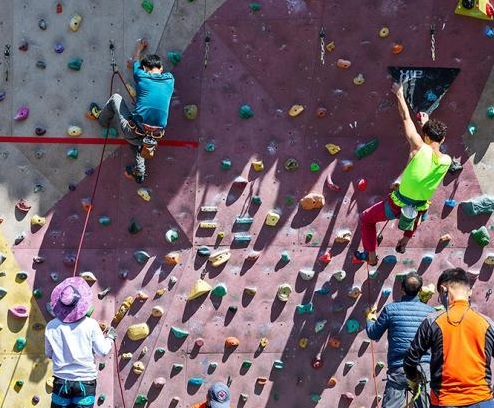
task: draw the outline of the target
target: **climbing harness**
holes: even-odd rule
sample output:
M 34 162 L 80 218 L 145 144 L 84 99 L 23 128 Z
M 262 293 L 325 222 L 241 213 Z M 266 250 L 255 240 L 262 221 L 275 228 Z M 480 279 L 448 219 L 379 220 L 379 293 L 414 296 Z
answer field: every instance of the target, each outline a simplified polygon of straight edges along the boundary
M 435 52 L 435 35 L 436 31 L 435 24 L 432 24 L 430 28 L 431 42 L 431 56 L 433 61 L 435 61 L 436 57 Z
M 428 401 L 426 405 L 427 406 L 431 405 L 430 397 L 427 393 L 427 378 L 423 369 L 420 365 L 418 366 L 419 370 L 419 374 L 420 380 L 419 378 L 417 390 L 413 393 L 411 389 L 407 389 L 407 399 L 406 404 L 402 408 L 412 408 L 417 400 L 418 400 L 424 391 L 426 393 L 426 397 Z M 411 393 L 412 397 L 410 401 L 408 399 L 408 394 Z
M 323 66 L 325 63 L 325 31 L 323 26 L 322 25 L 319 33 L 320 45 L 320 61 Z
M 10 61 L 10 45 L 6 44 L 4 50 L 4 78 L 5 82 L 8 82 L 9 75 Z

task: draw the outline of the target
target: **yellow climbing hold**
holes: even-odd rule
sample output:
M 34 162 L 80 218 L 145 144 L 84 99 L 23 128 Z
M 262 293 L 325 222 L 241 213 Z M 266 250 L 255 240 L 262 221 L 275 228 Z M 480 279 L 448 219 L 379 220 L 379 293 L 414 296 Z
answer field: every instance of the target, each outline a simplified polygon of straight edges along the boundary
M 31 219 L 31 225 L 36 226 L 44 226 L 46 222 L 46 218 L 38 215 L 34 215 Z
M 88 271 L 83 271 L 85 272 L 81 272 L 80 275 L 85 281 L 89 283 L 93 283 L 97 281 L 97 279 L 95 275 L 92 272 Z
M 263 171 L 264 169 L 264 165 L 262 160 L 253 160 L 252 163 L 252 167 L 254 171 L 259 172 Z
M 70 22 L 70 29 L 74 32 L 78 31 L 79 28 L 83 17 L 78 14 L 74 14 L 71 19 Z
M 152 308 L 151 315 L 154 317 L 159 317 L 163 316 L 164 312 L 164 309 L 160 306 L 155 306 Z
M 127 330 L 127 336 L 128 336 L 130 340 L 137 341 L 145 338 L 150 334 L 149 325 L 148 327 L 147 323 L 140 323 L 129 326 Z
M 294 104 L 290 109 L 288 113 L 290 117 L 295 117 L 299 115 L 304 111 L 304 107 L 302 105 Z
M 267 215 L 266 217 L 265 224 L 269 226 L 275 226 L 278 222 L 280 219 L 280 214 L 277 213 L 273 211 L 270 211 Z
M 205 294 L 209 293 L 212 289 L 212 288 L 207 282 L 202 279 L 198 279 L 194 284 L 194 285 L 188 295 L 187 301 L 188 300 L 193 300 Z
M 303 349 L 307 348 L 309 343 L 309 339 L 307 338 L 300 338 L 298 343 L 299 347 Z
M 341 150 L 340 146 L 330 143 L 329 143 L 325 145 L 326 148 L 331 155 L 335 155 L 336 154 Z
M 73 125 L 75 126 L 70 126 L 67 130 L 67 134 L 72 137 L 76 137 L 80 136 L 83 132 L 81 127 L 77 126 Z
M 365 83 L 365 79 L 363 75 L 364 74 L 359 73 L 355 78 L 354 76 L 353 83 L 356 85 L 361 85 Z
M 389 36 L 390 31 L 388 27 L 382 27 L 379 32 L 379 37 L 381 38 L 385 38 Z
M 332 52 L 335 48 L 335 43 L 336 42 L 332 41 L 328 43 L 325 48 L 327 52 Z
M 149 191 L 145 188 L 140 188 L 137 190 L 137 194 L 144 200 L 149 202 L 151 199 L 151 197 Z
M 212 266 L 215 267 L 219 266 L 225 263 L 230 259 L 231 255 L 230 251 L 228 249 L 225 249 L 214 252 L 208 258 L 211 263 Z

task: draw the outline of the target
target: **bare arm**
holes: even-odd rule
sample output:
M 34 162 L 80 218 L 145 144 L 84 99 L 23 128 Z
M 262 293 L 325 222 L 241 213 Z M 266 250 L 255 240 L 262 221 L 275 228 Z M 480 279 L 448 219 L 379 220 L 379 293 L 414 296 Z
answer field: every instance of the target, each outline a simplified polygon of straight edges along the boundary
M 405 130 L 405 135 L 410 145 L 410 153 L 413 155 L 422 145 L 424 143 L 419 133 L 418 133 L 414 123 L 411 117 L 403 92 L 403 87 L 401 83 L 393 83 L 392 87 L 392 91 L 396 96 L 398 104 L 398 108 L 400 116 L 403 122 Z M 421 118 L 421 123 L 423 120 Z
M 138 61 L 139 60 L 140 60 L 142 52 L 148 47 L 148 41 L 145 39 L 140 39 L 139 41 L 138 39 L 136 46 L 133 59 Z

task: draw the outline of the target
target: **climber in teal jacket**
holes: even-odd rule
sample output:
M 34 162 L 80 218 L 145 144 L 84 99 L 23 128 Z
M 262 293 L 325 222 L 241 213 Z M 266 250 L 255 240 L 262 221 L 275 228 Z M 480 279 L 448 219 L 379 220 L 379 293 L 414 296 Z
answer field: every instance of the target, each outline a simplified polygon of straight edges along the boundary
M 411 272 L 405 276 L 401 286 L 402 300 L 385 305 L 377 319 L 375 310 L 368 311 L 367 316 L 366 331 L 369 338 L 378 341 L 386 331 L 388 332 L 387 379 L 382 406 L 388 408 L 402 408 L 406 400 L 407 382 L 403 367 L 403 359 L 416 333 L 419 326 L 426 316 L 434 312 L 434 308 L 420 301 L 418 294 L 422 287 L 422 277 L 415 272 Z M 430 354 L 425 354 L 421 361 L 421 365 L 426 377 L 429 378 L 429 372 Z M 427 408 L 427 392 L 424 391 L 414 405 L 418 408 Z

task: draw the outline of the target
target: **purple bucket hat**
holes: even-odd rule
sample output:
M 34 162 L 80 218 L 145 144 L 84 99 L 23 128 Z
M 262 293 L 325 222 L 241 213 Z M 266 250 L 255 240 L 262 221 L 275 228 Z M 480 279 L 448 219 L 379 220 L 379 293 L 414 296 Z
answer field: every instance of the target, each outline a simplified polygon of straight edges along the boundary
M 64 280 L 54 288 L 51 294 L 51 305 L 55 316 L 63 322 L 68 323 L 76 322 L 84 317 L 92 307 L 92 295 L 90 286 L 87 283 L 82 277 L 72 277 Z

